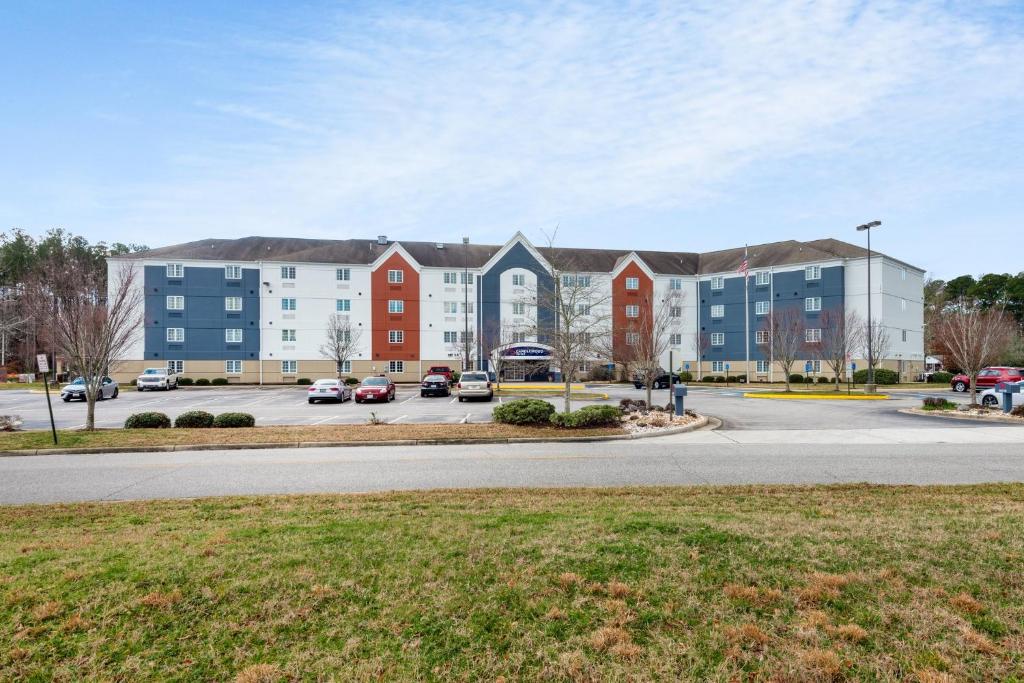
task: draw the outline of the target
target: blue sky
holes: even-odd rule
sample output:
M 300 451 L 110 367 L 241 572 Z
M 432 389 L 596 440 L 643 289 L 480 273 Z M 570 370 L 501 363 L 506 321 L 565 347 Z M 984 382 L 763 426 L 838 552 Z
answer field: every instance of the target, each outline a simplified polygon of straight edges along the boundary
M 558 224 L 560 245 L 702 251 L 783 239 L 857 238 L 855 224 L 881 218 L 874 246 L 940 276 L 1024 269 L 1024 8 L 1022 2 L 716 1 L 683 3 L 93 2 L 35 2 L 0 7 L 0 227 L 40 232 L 58 225 L 94 240 L 142 242 L 154 246 L 210 237 L 261 235 L 344 238 L 377 236 L 502 243 L 517 229 L 536 241 Z

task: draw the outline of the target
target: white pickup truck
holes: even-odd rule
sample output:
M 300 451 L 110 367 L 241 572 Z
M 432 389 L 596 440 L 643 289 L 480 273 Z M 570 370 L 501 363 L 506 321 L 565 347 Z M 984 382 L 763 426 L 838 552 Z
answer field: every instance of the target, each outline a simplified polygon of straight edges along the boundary
M 155 368 L 146 368 L 142 374 L 137 377 L 136 384 L 138 391 L 151 390 L 169 390 L 178 388 L 178 378 L 177 374 L 166 368 L 159 367 Z

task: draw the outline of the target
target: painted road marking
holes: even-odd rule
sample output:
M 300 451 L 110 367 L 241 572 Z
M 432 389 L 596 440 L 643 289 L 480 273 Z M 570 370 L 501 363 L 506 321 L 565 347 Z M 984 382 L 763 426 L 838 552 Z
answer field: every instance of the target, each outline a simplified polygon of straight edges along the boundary
M 402 415 L 398 417 L 397 417 L 392 420 L 387 423 L 389 424 L 394 424 L 407 417 L 409 416 L 405 415 Z
M 469 419 L 471 415 L 471 413 L 467 413 L 465 417 L 464 417 L 458 422 L 461 424 L 466 424 Z

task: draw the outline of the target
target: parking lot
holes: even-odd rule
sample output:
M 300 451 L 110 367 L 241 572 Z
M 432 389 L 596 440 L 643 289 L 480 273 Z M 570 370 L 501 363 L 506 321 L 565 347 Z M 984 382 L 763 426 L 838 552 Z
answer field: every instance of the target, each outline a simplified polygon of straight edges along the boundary
M 418 386 L 399 385 L 395 402 L 378 404 L 330 403 L 308 404 L 307 388 L 302 386 L 187 388 L 166 392 L 140 392 L 125 386 L 118 398 L 97 403 L 96 422 L 100 428 L 119 428 L 130 414 L 145 411 L 160 411 L 173 418 L 183 412 L 199 409 L 214 413 L 236 411 L 254 414 L 258 425 L 365 424 L 374 413 L 384 423 L 477 423 L 490 421 L 492 408 L 516 396 L 496 397 L 492 403 L 477 401 L 458 402 L 456 396 L 420 398 Z M 721 419 L 723 430 L 764 429 L 851 429 L 892 426 L 928 427 L 934 420 L 901 414 L 897 408 L 918 406 L 923 395 L 942 395 L 961 402 L 964 397 L 940 388 L 928 392 L 896 393 L 888 401 L 800 401 L 743 399 L 743 388 L 691 387 L 686 406 Z M 0 392 L 0 414 L 21 416 L 25 429 L 44 429 L 50 427 L 45 397 L 41 391 L 8 390 Z M 84 425 L 86 409 L 84 402 L 65 403 L 53 395 L 54 417 L 58 428 L 77 428 Z M 616 404 L 621 398 L 643 398 L 645 393 L 628 385 L 608 385 L 592 389 L 609 394 L 608 403 Z M 668 390 L 655 391 L 655 403 L 668 403 Z M 970 427 L 975 424 L 943 420 L 941 424 Z M 561 409 L 561 396 L 552 396 L 547 399 Z M 574 408 L 596 401 L 573 401 Z

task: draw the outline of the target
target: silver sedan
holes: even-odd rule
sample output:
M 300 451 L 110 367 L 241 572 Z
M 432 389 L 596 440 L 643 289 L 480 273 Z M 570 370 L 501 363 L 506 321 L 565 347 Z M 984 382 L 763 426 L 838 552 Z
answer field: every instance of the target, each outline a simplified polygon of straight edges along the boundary
M 85 378 L 79 377 L 69 384 L 64 386 L 60 392 L 61 399 L 65 402 L 69 402 L 73 399 L 86 401 L 85 386 Z M 102 400 L 110 398 L 117 398 L 119 391 L 118 383 L 110 377 L 104 377 L 101 384 L 99 393 L 98 400 Z
M 352 388 L 336 379 L 319 379 L 309 387 L 308 394 L 308 403 L 312 404 L 321 401 L 331 401 L 344 402 L 352 398 Z

